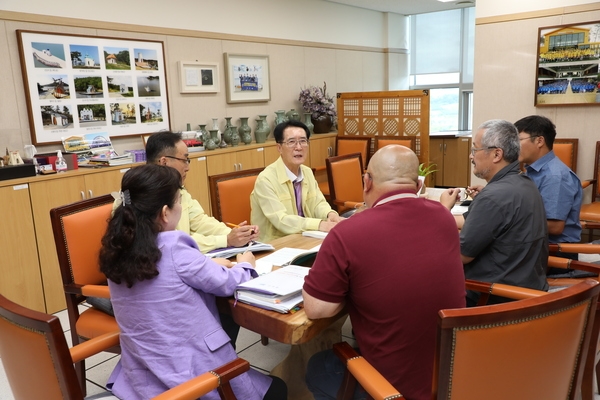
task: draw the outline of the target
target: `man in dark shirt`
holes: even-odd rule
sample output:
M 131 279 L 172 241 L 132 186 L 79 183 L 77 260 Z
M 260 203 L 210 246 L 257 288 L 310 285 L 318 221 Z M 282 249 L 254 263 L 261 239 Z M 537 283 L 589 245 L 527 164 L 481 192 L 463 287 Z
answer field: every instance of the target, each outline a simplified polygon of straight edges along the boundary
M 473 137 L 473 145 L 470 156 L 474 174 L 488 183 L 475 197 L 467 212 L 460 216 L 456 216 L 457 225 L 460 229 L 461 257 L 464 265 L 466 278 L 490 282 L 507 284 L 541 290 L 547 290 L 546 273 L 548 254 L 548 234 L 544 204 L 536 185 L 531 179 L 520 173 L 518 160 L 520 147 L 518 131 L 511 122 L 500 120 L 492 120 L 486 122 L 479 127 Z M 441 195 L 440 201 L 450 209 L 454 205 L 460 189 L 449 189 Z M 479 296 L 475 293 L 467 292 L 467 306 L 476 305 Z M 496 298 L 490 302 L 502 302 L 506 299 Z

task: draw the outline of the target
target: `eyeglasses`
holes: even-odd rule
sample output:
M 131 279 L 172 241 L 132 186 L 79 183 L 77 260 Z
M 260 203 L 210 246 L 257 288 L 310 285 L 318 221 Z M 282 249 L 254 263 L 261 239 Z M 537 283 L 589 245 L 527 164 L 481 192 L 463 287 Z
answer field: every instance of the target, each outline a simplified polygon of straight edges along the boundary
M 476 152 L 483 150 L 499 149 L 497 148 L 500 148 L 495 146 L 491 146 L 489 147 L 475 148 L 471 148 L 471 155 L 474 156 Z
M 181 158 L 173 156 L 164 156 L 164 157 L 178 160 L 183 162 L 190 165 L 191 161 L 189 158 Z
M 278 142 L 282 145 L 284 145 L 288 147 L 289 148 L 295 148 L 298 144 L 302 147 L 308 147 L 309 143 L 310 142 L 306 139 L 305 139 L 293 140 L 294 139 L 283 142 Z
M 366 172 L 363 174 L 362 175 L 363 180 L 365 177 L 369 177 L 367 178 L 372 179 L 372 177 L 370 173 L 368 172 Z
M 521 141 L 526 139 L 530 139 L 541 136 L 542 135 L 532 135 L 528 137 L 523 137 L 521 138 L 520 136 L 519 140 Z

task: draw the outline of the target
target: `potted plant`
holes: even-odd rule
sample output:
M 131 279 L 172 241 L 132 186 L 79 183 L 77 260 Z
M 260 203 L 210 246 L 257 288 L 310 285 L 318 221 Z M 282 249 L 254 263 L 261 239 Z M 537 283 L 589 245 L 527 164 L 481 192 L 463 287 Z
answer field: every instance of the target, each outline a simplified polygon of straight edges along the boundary
M 326 83 L 324 82 L 324 87 L 310 86 L 300 91 L 299 100 L 303 108 L 306 113 L 311 113 L 311 120 L 314 126 L 314 133 L 326 133 L 330 132 L 337 115 L 335 108 L 335 102 L 332 96 L 328 95 L 326 92 Z
M 426 189 L 425 182 L 426 177 L 432 173 L 437 172 L 436 168 L 435 170 L 436 164 L 432 163 L 425 167 L 425 163 L 421 163 L 418 168 L 418 177 L 421 182 L 422 182 L 422 186 L 420 191 L 419 194 L 421 195 L 426 193 Z

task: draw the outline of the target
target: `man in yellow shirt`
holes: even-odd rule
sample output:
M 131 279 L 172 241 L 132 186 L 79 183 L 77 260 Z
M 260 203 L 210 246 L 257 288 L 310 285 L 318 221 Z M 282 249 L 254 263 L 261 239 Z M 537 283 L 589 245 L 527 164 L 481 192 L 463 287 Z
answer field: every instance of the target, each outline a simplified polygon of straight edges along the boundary
M 197 243 L 202 253 L 206 253 L 214 249 L 226 247 L 239 247 L 245 245 L 250 241 L 258 238 L 258 227 L 244 224 L 237 228 L 231 229 L 221 222 L 207 215 L 197 200 L 193 199 L 184 187 L 181 191 L 182 215 L 176 229 L 190 234 Z M 184 184 L 190 163 L 188 149 L 180 134 L 169 132 L 158 132 L 149 137 L 146 147 L 147 163 L 152 163 L 169 166 L 178 170 L 182 177 L 182 184 Z M 231 221 L 237 223 L 243 221 Z
M 343 219 L 329 205 L 320 190 L 311 169 L 303 164 L 306 158 L 309 143 L 310 131 L 302 122 L 291 120 L 275 126 L 274 134 L 280 158 L 263 170 L 257 178 L 254 189 L 250 196 L 251 204 L 251 222 L 260 228 L 259 241 L 268 242 L 273 239 L 308 230 L 318 230 L 327 232 Z

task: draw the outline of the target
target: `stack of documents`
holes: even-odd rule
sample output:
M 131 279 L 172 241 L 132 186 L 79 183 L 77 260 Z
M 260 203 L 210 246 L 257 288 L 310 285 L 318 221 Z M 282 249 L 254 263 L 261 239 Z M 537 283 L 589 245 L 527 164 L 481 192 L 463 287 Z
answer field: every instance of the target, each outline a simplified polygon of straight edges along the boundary
M 239 247 L 229 247 L 216 249 L 206 253 L 206 256 L 210 258 L 229 258 L 238 254 L 243 253 L 247 251 L 255 252 L 262 251 L 270 251 L 275 250 L 272 245 L 259 242 L 252 242 L 247 245 Z
M 327 236 L 327 232 L 319 231 L 303 231 L 302 234 L 302 236 L 311 237 L 319 239 L 323 239 Z
M 258 274 L 261 275 L 271 272 L 273 266 L 285 266 L 291 264 L 293 260 L 302 255 L 314 253 L 318 252 L 320 245 L 308 250 L 304 249 L 284 247 L 266 256 L 256 260 L 256 264 L 255 269 Z
M 302 294 L 302 287 L 304 282 L 304 278 L 308 273 L 310 268 L 292 265 L 289 265 L 241 284 L 236 289 L 235 296 L 236 300 L 265 309 L 276 311 L 282 313 L 286 313 L 298 305 L 303 301 Z

